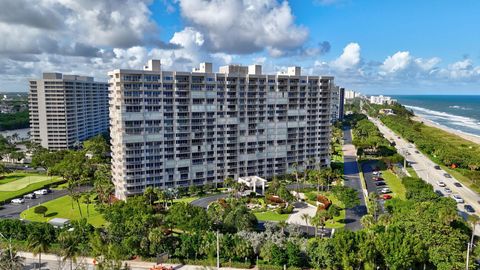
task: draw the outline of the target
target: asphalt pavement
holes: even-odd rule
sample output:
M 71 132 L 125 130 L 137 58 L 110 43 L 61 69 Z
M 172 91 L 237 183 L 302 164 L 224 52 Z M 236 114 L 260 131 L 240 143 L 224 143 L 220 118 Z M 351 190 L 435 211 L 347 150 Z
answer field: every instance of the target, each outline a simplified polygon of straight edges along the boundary
M 346 210 L 346 216 L 345 225 L 346 229 L 353 230 L 353 231 L 358 230 L 362 228 L 360 221 L 361 217 L 367 214 L 367 208 L 365 203 L 365 199 L 363 195 L 363 189 L 361 183 L 361 179 L 359 173 L 357 161 L 356 150 L 352 143 L 352 139 L 351 130 L 349 127 L 345 127 L 343 132 L 344 136 L 344 143 L 342 149 L 344 156 L 344 164 L 345 186 L 348 186 L 358 191 L 359 201 L 360 199 L 360 205 Z
M 15 204 L 9 203 L 2 206 L 3 207 L 0 211 L 0 218 L 21 218 L 20 213 L 32 207 L 38 206 L 40 204 L 68 195 L 68 190 L 51 190 L 51 193 L 44 195 L 38 195 L 36 199 L 25 199 L 25 203 L 21 204 Z M 86 191 L 92 187 L 80 187 L 80 191 Z
M 201 207 L 206 209 L 210 203 L 211 203 L 220 199 L 228 197 L 229 194 L 225 193 L 220 193 L 222 194 L 217 194 L 201 198 L 198 199 L 191 202 L 190 204 L 194 205 L 195 206 Z
M 433 186 L 436 191 L 440 191 L 445 196 L 452 196 L 446 193 L 444 187 L 439 187 L 437 182 L 441 181 L 445 183 L 447 187 L 451 189 L 453 194 L 458 194 L 464 199 L 465 203 L 471 205 L 475 210 L 475 214 L 480 215 L 480 195 L 462 184 L 462 187 L 457 187 L 453 184 L 460 182 L 453 177 L 448 178 L 443 175 L 447 172 L 443 170 L 438 170 L 433 167 L 438 164 L 436 164 L 423 154 L 413 145 L 396 134 L 377 119 L 369 117 L 369 118 L 379 129 L 390 142 L 395 142 L 395 146 L 398 152 L 405 157 L 420 178 Z M 457 207 L 461 215 L 465 217 L 467 213 L 465 212 L 463 203 L 458 203 Z M 480 235 L 480 229 L 477 225 L 476 235 Z

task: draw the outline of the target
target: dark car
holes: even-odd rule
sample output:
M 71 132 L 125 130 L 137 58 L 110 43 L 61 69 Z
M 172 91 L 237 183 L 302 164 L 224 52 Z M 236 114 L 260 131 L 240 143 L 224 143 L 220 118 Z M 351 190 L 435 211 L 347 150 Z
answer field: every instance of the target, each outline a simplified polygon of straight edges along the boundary
M 444 177 L 448 178 L 452 178 L 452 176 L 450 174 L 446 173 L 445 172 Z
M 381 177 L 373 177 L 373 180 L 376 181 L 382 181 L 385 179 Z
M 444 196 L 444 194 L 439 190 L 437 190 L 434 192 L 440 196 Z
M 464 207 L 465 211 L 469 213 L 474 213 L 475 211 L 473 207 L 471 205 L 465 204 Z
M 415 150 L 415 153 L 417 154 L 421 153 L 417 150 Z
M 457 187 L 462 187 L 462 186 L 459 182 L 455 182 L 454 185 Z
M 438 170 L 440 170 L 441 169 L 439 165 L 435 165 L 434 168 Z
M 382 181 L 379 181 L 374 184 L 377 186 L 382 186 L 386 185 L 386 183 Z

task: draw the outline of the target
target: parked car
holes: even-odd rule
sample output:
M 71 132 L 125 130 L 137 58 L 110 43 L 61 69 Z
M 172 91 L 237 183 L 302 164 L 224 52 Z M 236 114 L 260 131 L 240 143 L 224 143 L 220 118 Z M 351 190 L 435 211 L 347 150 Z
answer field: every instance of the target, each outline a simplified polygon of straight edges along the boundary
M 457 203 L 464 203 L 463 197 L 462 199 L 461 196 L 457 194 L 453 194 L 452 197 Z
M 434 192 L 440 196 L 444 196 L 444 194 L 439 190 L 437 190 Z
M 385 186 L 386 184 L 386 183 L 382 181 L 379 181 L 374 184 L 377 186 Z
M 437 181 L 437 185 L 440 187 L 444 187 L 447 185 L 442 181 Z
M 454 185 L 457 187 L 462 187 L 462 186 L 459 182 L 455 182 Z
M 447 193 L 452 193 L 452 190 L 449 188 L 447 187 L 443 190 Z
M 475 212 L 474 208 L 470 205 L 469 204 L 465 204 L 464 207 L 465 211 L 469 213 L 473 213 Z
M 34 194 L 37 195 L 44 195 L 48 194 L 48 190 L 46 189 L 42 189 L 40 190 L 34 191 Z
M 25 201 L 25 199 L 21 198 L 18 198 L 11 200 L 11 203 L 14 204 L 23 204 Z
M 415 153 L 417 154 L 421 153 L 417 150 L 415 150 Z
M 36 198 L 36 194 L 34 193 L 30 193 L 25 195 L 24 194 L 24 199 L 35 199 Z
M 381 177 L 373 177 L 373 180 L 376 181 L 382 181 L 385 179 Z
M 440 170 L 441 169 L 439 165 L 435 165 L 434 168 L 438 170 Z
M 380 192 L 383 194 L 390 193 L 391 193 L 391 190 L 388 188 L 382 188 Z
M 385 201 L 386 200 L 392 199 L 392 196 L 389 194 L 383 194 L 382 197 Z
M 448 178 L 452 178 L 452 176 L 450 174 L 446 173 L 444 173 L 444 177 Z
M 375 176 L 380 176 L 382 173 L 379 171 L 373 171 L 372 175 L 373 174 Z

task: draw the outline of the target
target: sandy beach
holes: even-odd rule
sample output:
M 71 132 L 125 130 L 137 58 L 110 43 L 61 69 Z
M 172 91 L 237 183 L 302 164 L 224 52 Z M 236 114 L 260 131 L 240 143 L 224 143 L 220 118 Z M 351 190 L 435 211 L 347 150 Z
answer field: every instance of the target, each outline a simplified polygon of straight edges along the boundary
M 415 116 L 411 119 L 419 122 L 423 122 L 425 125 L 441 129 L 452 134 L 456 135 L 460 137 L 478 144 L 480 144 L 480 137 L 478 136 L 468 134 L 446 127 L 442 125 L 437 124 L 427 119 L 423 118 L 419 116 Z

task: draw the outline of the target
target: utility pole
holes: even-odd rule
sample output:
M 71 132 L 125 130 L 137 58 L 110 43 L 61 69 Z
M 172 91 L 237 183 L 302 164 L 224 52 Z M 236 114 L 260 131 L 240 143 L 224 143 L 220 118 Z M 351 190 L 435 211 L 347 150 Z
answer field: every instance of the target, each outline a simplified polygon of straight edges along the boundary
M 217 237 L 216 241 L 217 251 L 217 270 L 220 269 L 220 265 L 219 250 L 219 231 L 217 228 Z
M 469 270 L 469 263 L 470 247 L 470 242 L 468 242 L 467 245 L 467 250 L 466 265 L 466 270 Z

